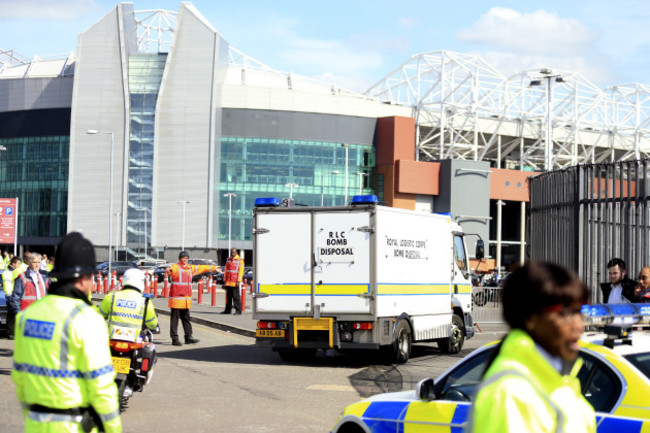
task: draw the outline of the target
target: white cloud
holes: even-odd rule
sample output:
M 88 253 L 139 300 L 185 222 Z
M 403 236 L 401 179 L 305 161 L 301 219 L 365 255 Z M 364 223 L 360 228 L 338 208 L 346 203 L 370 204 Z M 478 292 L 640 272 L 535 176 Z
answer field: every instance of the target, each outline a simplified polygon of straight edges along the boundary
M 530 54 L 530 55 L 525 54 L 498 52 L 483 52 L 478 54 L 487 62 L 508 77 L 522 71 L 545 68 L 549 68 L 557 70 L 576 72 L 580 73 L 584 78 L 601 87 L 611 84 L 615 74 L 608 66 L 606 61 L 597 62 L 589 59 L 583 56 L 577 56 L 559 57 Z
M 9 18 L 63 21 L 74 20 L 91 13 L 96 13 L 101 9 L 97 3 L 93 0 L 0 0 L 0 19 L 5 19 Z
M 494 48 L 523 53 L 531 53 L 558 56 L 565 56 L 579 54 L 592 47 L 594 36 L 585 25 L 575 19 L 560 18 L 555 14 L 540 10 L 530 13 L 521 13 L 512 9 L 500 7 L 493 7 L 485 14 L 471 27 L 460 31 L 458 36 L 462 41 L 484 44 Z
M 421 22 L 420 18 L 418 17 L 403 17 L 398 19 L 398 24 L 402 27 L 408 29 L 416 26 L 420 24 Z

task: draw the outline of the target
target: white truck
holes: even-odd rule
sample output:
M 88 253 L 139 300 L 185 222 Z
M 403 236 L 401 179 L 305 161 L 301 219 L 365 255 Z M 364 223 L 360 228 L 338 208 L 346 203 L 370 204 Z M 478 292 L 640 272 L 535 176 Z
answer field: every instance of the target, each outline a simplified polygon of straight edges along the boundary
M 461 350 L 465 339 L 474 336 L 469 262 L 461 227 L 448 215 L 426 213 L 387 207 L 378 205 L 376 196 L 355 196 L 350 206 L 332 207 L 282 207 L 278 199 L 257 199 L 254 211 L 254 273 L 253 318 L 257 320 L 256 344 L 268 344 L 285 360 L 295 360 L 314 355 L 317 349 L 381 349 L 391 362 L 402 363 L 408 360 L 413 342 L 435 341 L 443 352 L 456 353 Z

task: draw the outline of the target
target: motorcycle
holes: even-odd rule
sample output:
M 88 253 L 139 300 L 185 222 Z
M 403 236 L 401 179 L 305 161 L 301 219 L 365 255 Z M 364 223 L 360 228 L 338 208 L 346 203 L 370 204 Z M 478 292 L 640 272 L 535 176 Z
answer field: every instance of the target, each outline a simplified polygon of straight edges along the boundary
M 144 386 L 149 384 L 153 375 L 153 368 L 156 362 L 156 349 L 153 340 L 153 333 L 144 326 L 144 319 L 141 331 L 133 328 L 113 326 L 109 341 L 113 367 L 116 372 L 116 377 L 115 381 L 118 388 L 118 397 L 120 401 L 120 410 L 125 411 L 128 400 L 134 392 L 142 392 Z M 146 316 L 146 310 L 151 294 L 143 294 L 146 299 L 144 318 Z

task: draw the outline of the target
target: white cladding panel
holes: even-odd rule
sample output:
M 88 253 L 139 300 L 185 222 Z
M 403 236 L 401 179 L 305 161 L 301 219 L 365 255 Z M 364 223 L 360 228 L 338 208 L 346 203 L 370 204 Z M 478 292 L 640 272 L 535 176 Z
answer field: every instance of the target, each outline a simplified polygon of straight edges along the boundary
M 452 259 L 453 249 L 450 218 L 434 214 L 421 213 L 393 208 L 377 207 L 376 232 L 377 252 L 376 256 L 377 282 L 377 316 L 397 316 L 403 312 L 415 315 L 444 314 L 449 324 L 451 298 Z
M 215 198 L 214 183 L 219 171 L 216 162 L 220 149 L 218 145 L 221 132 L 221 87 L 228 43 L 189 5 L 182 3 L 179 11 L 173 46 L 168 56 L 157 104 L 155 132 L 154 203 L 154 216 L 151 241 L 153 245 L 182 245 L 182 205 L 178 201 L 187 201 L 185 215 L 184 246 L 213 247 L 212 234 L 213 220 L 218 211 L 218 202 Z
M 0 112 L 56 108 L 69 108 L 71 104 L 73 81 L 73 76 L 66 77 L 28 78 L 0 79 Z
M 74 78 L 73 98 L 71 121 L 70 166 L 68 205 L 68 231 L 80 230 L 97 245 L 108 245 L 110 173 L 111 136 L 108 132 L 112 132 L 114 137 L 113 178 L 113 214 L 122 212 L 124 180 L 126 173 L 124 156 L 128 152 L 126 122 L 128 117 L 127 84 L 125 57 L 129 54 L 125 50 L 135 48 L 135 33 L 119 34 L 119 28 L 123 26 L 123 20 L 133 20 L 133 4 L 121 4 L 79 37 L 76 68 Z M 117 219 L 114 214 L 113 246 L 118 238 Z M 88 129 L 106 132 L 94 135 L 87 134 Z

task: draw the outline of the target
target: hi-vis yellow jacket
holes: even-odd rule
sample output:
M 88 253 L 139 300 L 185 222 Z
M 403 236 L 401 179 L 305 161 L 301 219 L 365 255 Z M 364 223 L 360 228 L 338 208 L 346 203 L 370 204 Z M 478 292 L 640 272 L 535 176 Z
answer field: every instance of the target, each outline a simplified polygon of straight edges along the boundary
M 503 342 L 499 353 L 487 372 L 479 388 L 469 415 L 469 428 L 465 431 L 487 433 L 528 432 L 535 433 L 554 432 L 577 433 L 592 433 L 596 431 L 594 410 L 581 394 L 580 383 L 576 376 L 582 365 L 582 360 L 578 358 L 569 375 L 561 375 L 540 353 L 531 337 L 524 331 L 516 329 L 510 332 Z
M 122 431 L 117 392 L 108 341 L 107 328 L 103 318 L 91 307 L 79 299 L 51 294 L 33 304 L 17 316 L 15 334 L 14 364 L 11 376 L 16 385 L 17 396 L 24 408 L 26 432 L 82 432 L 79 416 L 62 413 L 47 413 L 43 408 L 60 410 L 93 407 L 100 417 L 107 433 L 118 433 Z
M 127 288 L 117 292 L 112 292 L 105 296 L 100 305 L 100 313 L 108 320 L 109 332 L 109 338 L 111 335 L 115 326 L 132 328 L 140 331 L 144 320 L 145 326 L 154 331 L 158 325 L 158 321 L 153 302 L 148 303 L 146 314 L 146 318 L 143 318 L 146 300 L 138 290 Z

